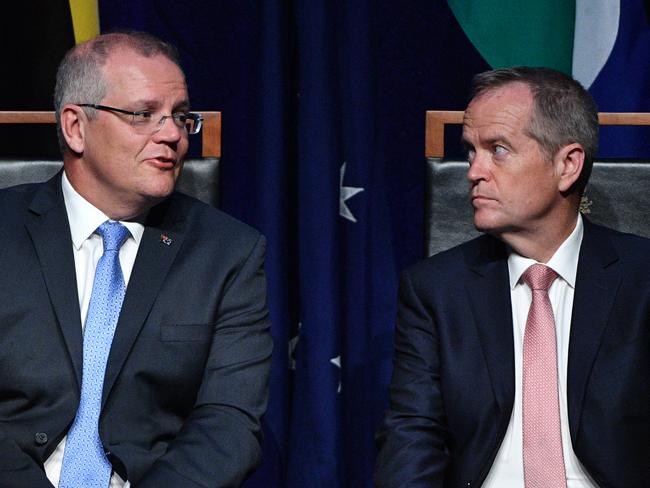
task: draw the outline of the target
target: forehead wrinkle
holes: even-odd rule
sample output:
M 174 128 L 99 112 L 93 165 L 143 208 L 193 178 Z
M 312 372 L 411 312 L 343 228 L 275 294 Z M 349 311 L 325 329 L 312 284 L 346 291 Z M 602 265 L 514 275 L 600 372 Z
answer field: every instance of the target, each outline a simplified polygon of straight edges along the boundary
M 147 97 L 143 97 L 133 100 L 131 100 L 130 103 L 135 106 L 140 106 L 145 107 L 149 109 L 159 109 L 163 104 L 160 99 Z M 190 103 L 188 98 L 183 98 L 173 104 L 172 110 L 189 109 Z
M 511 86 L 499 89 L 482 94 L 470 102 L 463 119 L 463 139 L 476 138 L 482 144 L 487 144 L 499 141 L 509 141 L 515 136 L 526 131 L 532 107 L 532 99 L 527 87 Z
M 510 145 L 513 137 L 517 135 L 517 130 L 509 125 L 507 124 L 484 124 L 479 127 L 464 126 L 461 142 L 466 145 L 472 145 L 476 144 L 487 147 L 500 142 Z
M 124 59 L 119 59 L 113 56 L 109 56 L 103 68 L 105 77 L 109 82 L 109 89 L 106 95 L 111 96 L 116 94 L 120 96 L 126 94 L 135 97 L 132 103 L 159 104 L 158 95 L 162 93 L 185 100 L 188 98 L 186 80 L 180 68 L 162 55 L 147 57 L 127 51 Z

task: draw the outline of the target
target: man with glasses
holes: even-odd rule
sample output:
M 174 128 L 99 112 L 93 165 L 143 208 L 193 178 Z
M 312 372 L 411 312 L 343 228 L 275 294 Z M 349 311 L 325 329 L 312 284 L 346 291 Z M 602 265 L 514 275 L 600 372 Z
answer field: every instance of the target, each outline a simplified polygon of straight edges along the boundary
M 186 82 L 174 48 L 147 33 L 127 32 L 101 35 L 70 50 L 59 67 L 55 92 L 55 111 L 65 170 L 43 184 L 19 186 L 0 192 L 0 271 L 0 487 L 176 487 L 239 486 L 260 462 L 260 419 L 266 408 L 271 347 L 263 266 L 265 242 L 261 234 L 204 203 L 174 191 L 188 147 L 189 136 L 200 132 L 202 117 L 190 111 Z

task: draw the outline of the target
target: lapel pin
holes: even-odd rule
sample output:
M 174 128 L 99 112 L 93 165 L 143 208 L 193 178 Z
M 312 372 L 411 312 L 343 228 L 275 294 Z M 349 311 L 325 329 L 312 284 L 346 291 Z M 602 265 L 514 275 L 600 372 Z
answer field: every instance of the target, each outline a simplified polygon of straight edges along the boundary
M 166 245 L 169 246 L 172 244 L 172 239 L 168 236 L 164 234 L 161 234 L 160 237 L 160 242 L 161 242 Z

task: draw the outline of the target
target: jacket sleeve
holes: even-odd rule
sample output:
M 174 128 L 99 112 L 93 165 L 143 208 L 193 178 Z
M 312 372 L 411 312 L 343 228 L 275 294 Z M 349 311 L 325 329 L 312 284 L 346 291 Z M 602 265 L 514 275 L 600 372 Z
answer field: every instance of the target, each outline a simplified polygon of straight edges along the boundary
M 271 360 L 272 342 L 266 299 L 266 282 L 263 267 L 265 251 L 265 239 L 260 235 L 248 257 L 225 293 L 221 302 L 208 359 L 205 366 L 204 375 L 192 413 L 186 420 L 177 437 L 170 443 L 166 453 L 158 459 L 142 479 L 132 485 L 136 488 L 158 488 L 162 486 L 205 487 L 238 487 L 261 462 L 261 418 L 267 407 L 269 369 Z
M 393 376 L 391 380 L 389 408 L 376 436 L 378 454 L 375 470 L 375 482 L 379 488 L 443 487 L 444 470 L 448 462 L 448 452 L 446 444 L 446 422 L 441 393 L 440 361 L 438 355 L 438 338 L 432 312 L 420 299 L 407 273 L 403 273 L 400 281 Z

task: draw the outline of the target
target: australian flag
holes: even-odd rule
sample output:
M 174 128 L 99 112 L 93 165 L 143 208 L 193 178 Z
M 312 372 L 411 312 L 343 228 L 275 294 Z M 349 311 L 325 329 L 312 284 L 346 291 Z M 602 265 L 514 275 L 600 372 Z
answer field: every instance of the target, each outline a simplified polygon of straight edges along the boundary
M 299 328 L 292 348 L 295 365 L 293 380 L 287 478 L 287 487 L 317 487 L 370 486 L 374 453 L 373 434 L 383 412 L 390 365 L 390 348 L 395 311 L 396 273 L 389 227 L 389 213 L 383 162 L 375 153 L 376 75 L 372 25 L 358 20 L 371 18 L 370 3 L 324 1 L 296 2 L 298 61 L 297 135 L 298 187 L 297 229 L 300 243 L 297 254 L 299 289 Z

